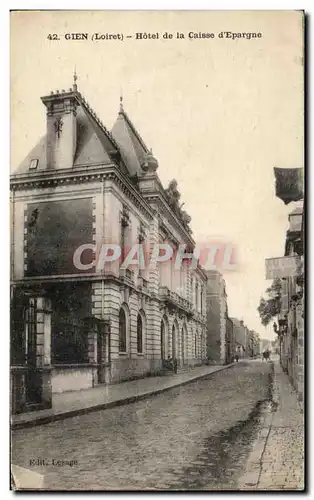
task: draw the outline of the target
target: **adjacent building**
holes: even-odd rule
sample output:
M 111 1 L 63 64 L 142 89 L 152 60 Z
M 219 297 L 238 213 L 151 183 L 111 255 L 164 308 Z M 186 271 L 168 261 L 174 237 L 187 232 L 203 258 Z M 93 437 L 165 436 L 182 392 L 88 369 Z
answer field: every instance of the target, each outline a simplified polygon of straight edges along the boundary
M 288 374 L 292 384 L 299 393 L 300 400 L 303 401 L 304 393 L 304 305 L 304 268 L 303 221 L 303 206 L 299 206 L 290 213 L 289 218 L 289 228 L 286 235 L 285 252 L 285 257 L 295 257 L 297 264 L 297 270 L 293 276 L 288 276 L 281 279 L 282 287 L 282 291 L 281 312 L 279 322 L 279 329 L 281 362 L 284 369 Z
M 206 275 L 199 265 L 194 269 L 185 260 L 177 270 L 173 258 L 160 263 L 155 248 L 164 245 L 177 255 L 182 244 L 187 252 L 193 252 L 194 245 L 189 216 L 181 207 L 179 190 L 174 179 L 165 190 L 158 176 L 158 162 L 138 132 L 121 104 L 117 119 L 110 132 L 78 90 L 75 76 L 73 87 L 67 91 L 53 92 L 41 98 L 46 111 L 46 132 L 11 177 L 12 232 L 11 237 L 11 373 L 12 403 L 14 412 L 50 407 L 53 393 L 83 389 L 161 373 L 168 358 L 177 358 L 179 368 L 204 363 L 207 355 L 206 338 Z M 225 357 L 225 342 L 220 345 L 221 355 Z M 139 253 L 129 253 L 135 244 Z M 115 253 L 118 246 L 122 252 L 118 257 Z M 127 266 L 121 265 L 129 258 Z
M 266 260 L 273 266 L 272 270 L 269 264 L 266 265 L 267 275 L 269 280 L 269 268 L 272 272 L 271 278 L 281 279 L 281 308 L 278 320 L 274 322 L 273 327 L 278 336 L 277 348 L 279 352 L 281 365 L 288 375 L 292 384 L 297 391 L 300 401 L 304 402 L 304 279 L 304 168 L 273 168 L 276 182 L 276 196 L 286 204 L 296 201 L 298 206 L 289 214 L 289 228 L 286 234 L 284 257 Z M 276 263 L 274 267 L 272 262 Z
M 226 286 L 223 276 L 218 270 L 206 270 L 207 280 L 206 290 L 207 312 L 207 352 L 208 362 L 222 364 L 230 363 L 234 357 L 234 341 L 233 324 L 231 320 L 228 316 L 228 312 Z
M 235 353 L 241 358 L 242 358 L 246 357 L 247 337 L 247 329 L 244 324 L 243 320 L 240 320 L 236 318 L 232 317 L 231 319 L 233 324 L 234 339 L 235 349 Z

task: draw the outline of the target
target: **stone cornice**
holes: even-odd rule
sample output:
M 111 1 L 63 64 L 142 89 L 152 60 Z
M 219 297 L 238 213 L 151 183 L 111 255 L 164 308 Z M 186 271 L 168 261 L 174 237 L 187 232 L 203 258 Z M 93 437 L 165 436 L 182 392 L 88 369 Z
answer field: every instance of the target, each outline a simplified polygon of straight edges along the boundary
M 50 187 L 56 187 L 60 185 L 82 184 L 90 182 L 102 182 L 107 180 L 111 180 L 116 183 L 122 192 L 133 201 L 135 205 L 144 211 L 149 220 L 153 218 L 154 212 L 145 199 L 135 188 L 132 184 L 117 168 L 114 164 L 105 165 L 99 164 L 100 165 L 79 168 L 75 168 L 60 170 L 51 170 L 12 175 L 10 181 L 10 187 L 12 191 Z
M 159 209 L 158 212 L 161 217 L 163 213 L 166 218 L 178 231 L 182 237 L 182 243 L 189 243 L 194 249 L 195 242 L 189 233 L 186 231 L 176 215 L 172 211 L 164 197 L 160 192 L 147 192 L 143 193 L 143 197 L 147 200 L 149 204 L 152 203 L 156 203 Z

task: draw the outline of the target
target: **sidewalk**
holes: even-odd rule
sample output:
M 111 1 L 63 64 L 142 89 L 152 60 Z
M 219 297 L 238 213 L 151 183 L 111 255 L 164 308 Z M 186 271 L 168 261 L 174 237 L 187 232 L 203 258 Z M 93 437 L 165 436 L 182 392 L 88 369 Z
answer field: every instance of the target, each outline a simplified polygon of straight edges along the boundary
M 237 487 L 241 490 L 286 490 L 295 491 L 304 489 L 304 422 L 303 413 L 299 404 L 296 393 L 292 387 L 287 376 L 283 371 L 279 363 L 274 363 L 273 403 L 269 404 L 273 407 L 265 416 L 262 422 L 262 427 L 255 442 L 247 463 L 246 471 Z
M 58 394 L 53 394 L 52 408 L 50 409 L 20 414 L 12 416 L 11 425 L 12 429 L 28 427 L 39 425 L 87 413 L 93 411 L 105 409 L 120 405 L 131 403 L 155 395 L 172 388 L 180 386 L 211 374 L 228 368 L 234 366 L 235 362 L 229 365 L 203 366 L 194 368 L 188 372 L 175 375 L 144 378 L 113 385 L 104 385 L 89 389 Z

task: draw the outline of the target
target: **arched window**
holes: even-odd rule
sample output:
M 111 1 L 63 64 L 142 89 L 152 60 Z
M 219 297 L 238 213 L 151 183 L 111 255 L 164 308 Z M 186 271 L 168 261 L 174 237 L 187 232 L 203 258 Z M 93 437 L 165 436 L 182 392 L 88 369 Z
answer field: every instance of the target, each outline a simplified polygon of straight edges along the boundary
M 181 333 L 181 357 L 184 362 L 184 356 L 185 358 L 184 353 L 185 349 L 184 340 L 184 328 L 182 328 Z
M 164 321 L 162 318 L 161 325 L 161 329 L 160 333 L 161 341 L 161 359 L 165 359 L 165 326 Z
M 142 319 L 140 314 L 138 314 L 137 323 L 137 352 L 139 353 L 143 353 L 143 324 Z
M 123 308 L 120 309 L 119 318 L 119 352 L 124 353 L 127 351 L 126 327 L 126 316 L 125 312 Z
M 175 359 L 176 357 L 176 330 L 175 325 L 173 325 L 172 330 L 172 358 Z

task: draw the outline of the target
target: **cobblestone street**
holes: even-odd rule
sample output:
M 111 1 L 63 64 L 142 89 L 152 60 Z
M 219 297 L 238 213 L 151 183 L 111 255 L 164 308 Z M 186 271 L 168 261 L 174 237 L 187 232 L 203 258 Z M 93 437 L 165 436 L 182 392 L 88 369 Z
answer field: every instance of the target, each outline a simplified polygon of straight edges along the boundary
M 144 401 L 68 419 L 58 422 L 32 428 L 12 431 L 12 463 L 44 475 L 44 488 L 61 489 L 186 489 L 233 489 L 244 470 L 251 444 L 258 430 L 259 404 L 269 398 L 271 363 L 243 362 L 229 369 L 215 373 L 209 377 L 169 391 Z M 31 465 L 33 460 L 44 460 L 46 465 Z M 61 460 L 76 461 L 71 465 L 61 464 Z

